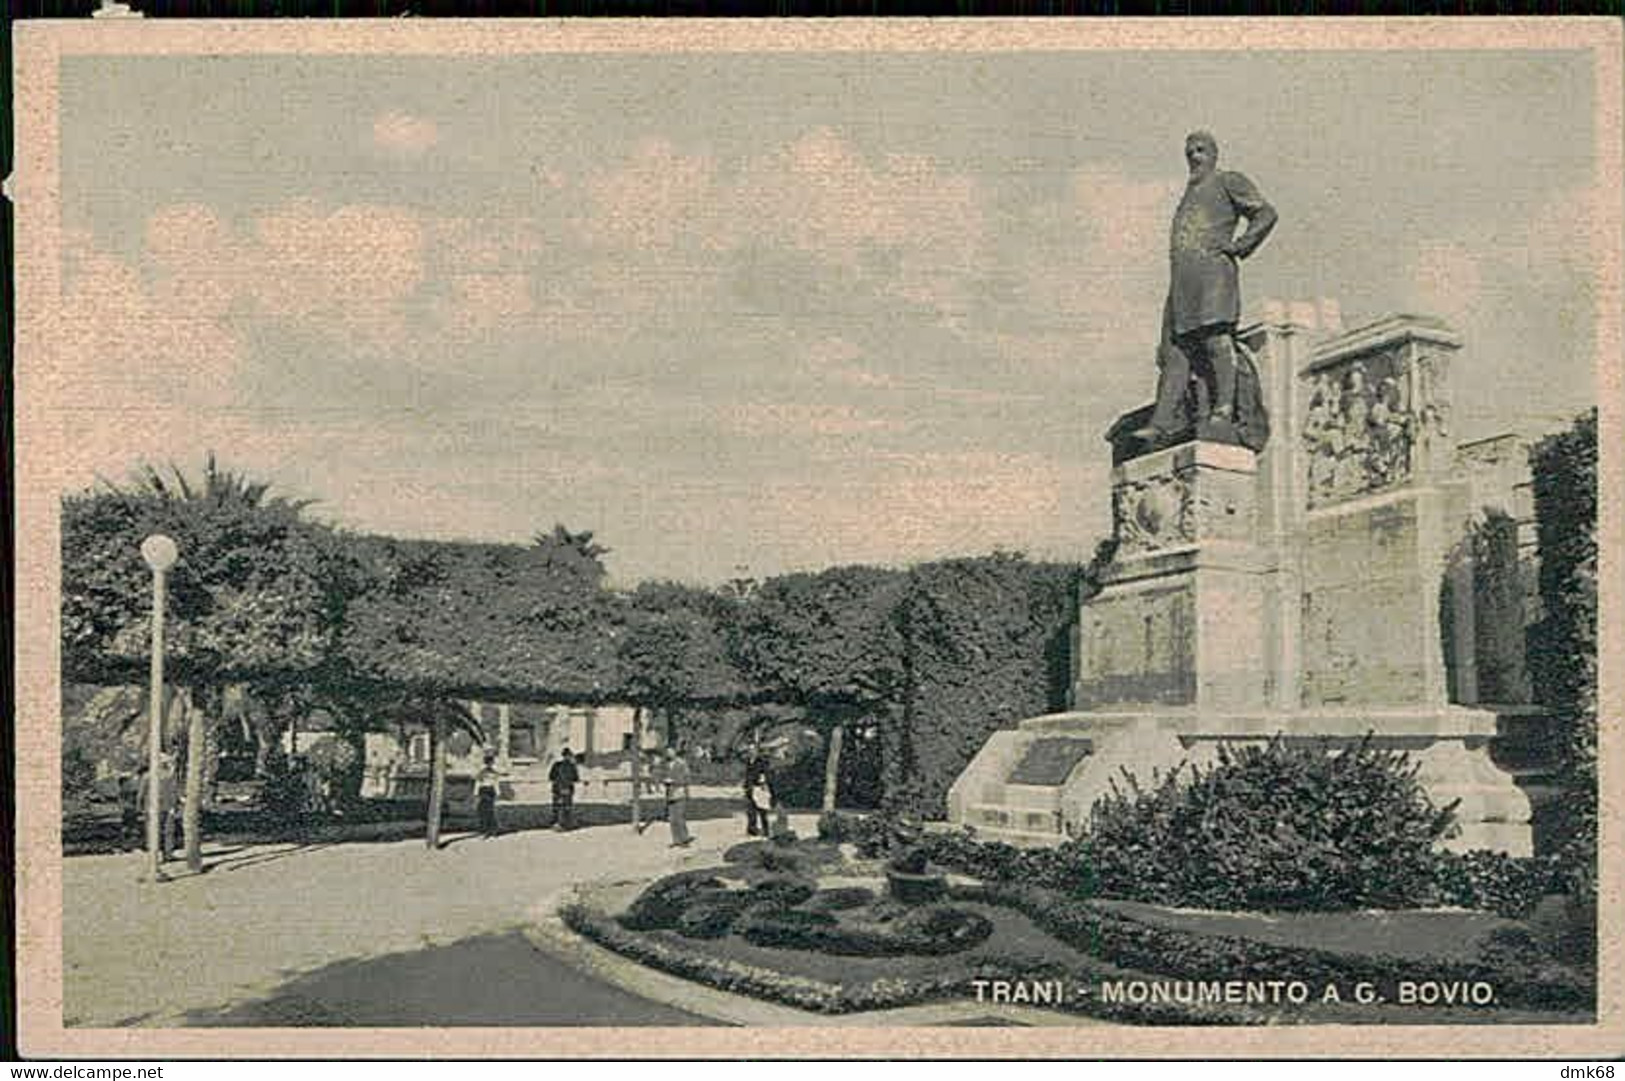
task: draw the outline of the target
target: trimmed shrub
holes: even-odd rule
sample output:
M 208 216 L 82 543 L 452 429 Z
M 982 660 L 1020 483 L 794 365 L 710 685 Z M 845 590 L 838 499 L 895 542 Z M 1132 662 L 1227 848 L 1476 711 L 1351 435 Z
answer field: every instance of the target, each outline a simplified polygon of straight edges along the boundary
M 885 853 L 893 830 L 890 819 L 882 815 L 843 815 L 840 828 L 842 843 L 852 843 L 857 849 L 859 854 L 867 858 L 877 858 Z
M 757 840 L 739 843 L 728 848 L 723 855 L 724 861 L 746 867 L 757 867 L 767 871 L 789 875 L 803 875 L 814 869 L 839 863 L 842 857 L 837 846 L 825 844 L 788 844 Z
M 727 991 L 749 995 L 831 1015 L 946 999 L 962 999 L 972 980 L 1058 978 L 1080 985 L 1124 977 L 1124 970 L 1091 967 L 1071 968 L 1033 958 L 993 961 L 974 955 L 948 961 L 940 972 L 920 977 L 886 976 L 872 981 L 850 980 L 834 983 L 704 954 L 703 947 L 637 934 L 579 902 L 560 910 L 567 927 L 616 952 L 669 973 Z M 1236 973 L 1235 978 L 1278 979 L 1283 971 L 1312 983 L 1321 979 L 1347 984 L 1369 978 L 1386 992 L 1395 978 L 1409 978 L 1414 964 L 1310 952 L 1307 965 L 1298 965 L 1295 953 L 1265 946 L 1256 958 L 1241 950 L 1200 948 L 1214 940 L 1198 938 L 1187 948 L 1189 937 L 1117 919 L 1111 931 L 1099 931 L 1101 916 L 1050 892 L 1017 887 L 977 888 L 961 891 L 984 903 L 1009 904 L 1060 937 L 1060 927 L 1080 943 L 1110 941 L 1115 948 L 1157 956 L 1162 961 L 1153 970 Z M 1132 1024 L 1253 1025 L 1291 1019 L 1296 1010 L 1184 1002 L 1139 1004 L 1093 996 L 1067 997 L 1063 1010 Z M 1511 974 L 1499 968 L 1454 967 L 1429 974 L 1429 978 L 1493 979 L 1501 996 L 1496 1006 L 1530 1006 L 1574 1012 L 1592 1009 L 1591 989 L 1553 975 L 1514 968 Z
M 876 895 L 873 890 L 863 887 L 840 887 L 820 890 L 804 903 L 804 908 L 809 911 L 837 911 L 857 908 L 876 902 Z
M 697 896 L 676 920 L 675 928 L 680 935 L 691 938 L 717 938 L 727 934 L 752 900 L 745 891 L 727 891 Z
M 876 816 L 832 810 L 822 812 L 817 822 L 817 837 L 821 841 L 833 844 L 856 843 L 864 833 L 866 824 Z
M 658 880 L 645 889 L 634 901 L 620 918 L 622 925 L 633 930 L 649 930 L 675 927 L 686 910 L 702 897 L 711 897 L 728 892 L 723 881 L 704 871 L 698 872 L 681 872 Z
M 277 818 L 292 819 L 304 815 L 310 808 L 310 787 L 307 781 L 304 767 L 284 757 L 271 759 L 268 776 L 261 792 L 260 801 L 265 811 Z
M 1201 934 L 1156 926 L 1083 902 L 1072 902 L 1048 890 L 1011 884 L 957 888 L 952 892 L 955 899 L 1010 906 L 1061 941 L 1118 966 L 1190 979 L 1223 972 L 1226 979 L 1278 980 L 1284 972 L 1309 984 L 1369 982 L 1392 1002 L 1398 980 L 1415 978 L 1418 964 L 1414 959 L 1353 954 L 1276 945 L 1242 937 Z M 1595 982 L 1577 974 L 1544 966 L 1514 967 L 1440 960 L 1427 964 L 1428 980 L 1490 983 L 1496 988 L 1497 1006 L 1576 1011 L 1595 1009 Z
M 901 941 L 907 944 L 909 953 L 933 954 L 958 952 L 979 944 L 992 935 L 993 925 L 985 916 L 962 909 L 939 905 L 917 907 L 897 921 L 895 928 Z
M 611 950 L 658 969 L 726 991 L 750 995 L 821 1013 L 838 1014 L 900 1006 L 941 999 L 960 998 L 972 979 L 1031 978 L 1039 971 L 1034 965 L 1014 969 L 978 960 L 939 974 L 920 977 L 889 976 L 871 981 L 844 981 L 838 984 L 709 956 L 681 942 L 662 941 L 626 930 L 613 920 L 577 902 L 561 909 L 561 917 L 568 927 Z M 1146 1020 L 1173 1020 L 1173 1015 L 1141 1017 Z
M 782 841 L 776 836 L 772 843 L 766 845 L 761 849 L 756 861 L 757 865 L 765 870 L 790 874 L 804 873 L 808 860 L 804 856 L 790 847 L 790 841 Z
M 1563 862 L 1555 857 L 1525 858 L 1481 850 L 1462 853 L 1439 851 L 1432 853 L 1429 881 L 1418 904 L 1445 905 L 1492 912 L 1511 918 L 1524 918 L 1530 914 L 1543 897 L 1569 888 Z M 1053 890 L 1078 899 L 1099 895 L 1092 846 L 1087 839 L 1066 842 L 1054 848 L 1019 849 L 1001 842 L 981 842 L 968 832 L 927 834 L 921 841 L 931 863 L 986 882 L 1013 883 Z M 1123 896 L 1123 891 L 1107 891 L 1110 896 Z
M 798 949 L 840 956 L 880 957 L 910 955 L 942 955 L 966 950 L 986 940 L 992 933 L 992 923 L 979 914 L 942 906 L 923 907 L 887 924 L 861 922 L 841 923 L 830 912 L 803 910 L 768 910 L 752 907 L 735 928 L 748 941 L 756 945 L 782 949 Z
M 818 932 L 837 927 L 836 917 L 828 913 L 787 909 L 773 905 L 751 906 L 735 929 L 747 941 L 756 945 L 775 948 L 797 948 L 827 951 L 824 937 Z
M 947 893 L 946 877 L 941 874 L 905 871 L 889 866 L 886 875 L 889 895 L 897 901 L 907 904 L 922 904 L 941 900 Z
M 930 862 L 985 881 L 1013 881 L 1060 890 L 1080 896 L 1089 896 L 1094 894 L 1094 875 L 1087 845 L 1077 841 L 1068 841 L 1055 848 L 1022 849 L 1002 842 L 979 842 L 970 831 L 926 834 L 920 842 Z
M 354 805 L 359 799 L 359 789 L 363 760 L 363 756 L 352 741 L 332 733 L 319 737 L 303 754 L 315 784 L 315 810 L 329 812 L 347 804 Z
M 754 904 L 764 904 L 786 909 L 793 908 L 812 897 L 816 891 L 816 887 L 806 880 L 787 877 L 778 877 L 763 880 L 754 884 L 749 891 Z
M 1477 850 L 1464 853 L 1440 852 L 1435 854 L 1433 903 L 1490 911 L 1511 918 L 1523 918 L 1531 914 L 1544 896 L 1565 891 L 1566 884 L 1560 862 L 1552 858 L 1521 858 L 1498 852 Z
M 63 751 L 61 762 L 61 790 L 64 807 L 77 801 L 88 802 L 97 797 L 95 764 L 84 749 L 77 747 L 69 747 Z
M 723 855 L 725 862 L 757 867 L 769 871 L 788 874 L 800 874 L 805 872 L 809 861 L 800 853 L 788 846 L 771 844 L 764 841 L 752 841 L 731 846 Z
M 1418 766 L 1403 752 L 1376 750 L 1369 739 L 1342 749 L 1294 745 L 1277 738 L 1264 745 L 1220 746 L 1216 765 L 1193 770 L 1187 782 L 1177 769 L 1146 790 L 1133 781 L 1096 803 L 1084 849 L 1101 894 L 1164 904 L 1221 908 L 1330 910 L 1357 907 L 1410 907 L 1430 900 L 1435 846 L 1453 827 L 1453 807 L 1435 808 L 1416 777 Z
M 722 857 L 725 863 L 758 865 L 759 854 L 765 842 L 758 840 L 753 840 L 734 844 L 725 850 Z

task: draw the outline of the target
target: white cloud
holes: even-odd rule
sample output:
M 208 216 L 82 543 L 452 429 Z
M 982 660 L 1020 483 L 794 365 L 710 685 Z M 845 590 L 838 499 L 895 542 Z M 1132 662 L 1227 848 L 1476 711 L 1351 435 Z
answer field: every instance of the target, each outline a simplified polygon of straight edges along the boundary
M 252 296 L 267 314 L 334 324 L 355 334 L 359 344 L 391 345 L 404 338 L 402 302 L 419 287 L 424 277 L 423 222 L 417 212 L 397 206 L 349 205 L 326 212 L 312 203 L 298 200 L 257 219 L 254 224 Z
M 371 137 L 374 146 L 386 151 L 407 156 L 421 155 L 436 144 L 439 138 L 438 127 L 432 120 L 398 111 L 392 111 L 379 115 L 373 122 Z
M 533 314 L 535 308 L 529 275 L 522 273 L 490 273 L 486 274 L 458 274 L 450 278 L 448 295 L 441 303 L 440 320 L 447 332 L 459 338 L 481 335 L 510 334 L 519 329 L 519 324 Z
M 581 222 L 583 238 L 590 244 L 649 250 L 669 247 L 687 232 L 704 223 L 713 222 L 720 209 L 713 197 L 714 162 L 705 155 L 683 153 L 666 140 L 654 139 L 639 143 L 629 158 L 615 167 L 596 172 L 584 180 L 590 210 Z
M 948 171 L 930 157 L 892 154 L 872 163 L 831 128 L 817 128 L 779 150 L 747 163 L 737 179 L 732 201 L 736 244 L 770 239 L 838 267 L 867 287 L 903 300 L 951 312 L 963 306 L 965 290 L 986 236 L 981 189 L 972 178 Z
M 1098 163 L 1073 173 L 1060 199 L 1028 208 L 1019 243 L 1008 246 L 997 269 L 1000 290 L 974 320 L 968 320 L 959 328 L 965 339 L 987 356 L 991 367 L 1008 369 L 1012 380 L 1026 387 L 1035 376 L 1048 380 L 1055 389 L 1088 387 L 1089 393 L 1077 398 L 1081 425 L 1102 430 L 1113 416 L 1149 396 L 1155 376 L 1154 356 L 1168 283 L 1167 230 L 1179 191 L 1172 182 L 1136 180 L 1111 163 Z

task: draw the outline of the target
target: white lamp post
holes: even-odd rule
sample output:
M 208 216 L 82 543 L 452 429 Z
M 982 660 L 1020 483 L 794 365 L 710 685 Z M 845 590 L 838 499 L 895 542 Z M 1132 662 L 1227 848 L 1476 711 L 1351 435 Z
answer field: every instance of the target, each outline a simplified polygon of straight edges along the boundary
M 161 790 L 163 716 L 164 636 L 167 573 L 178 560 L 178 550 L 174 541 L 166 535 L 154 534 L 144 539 L 140 549 L 143 558 L 153 572 L 153 598 L 151 640 L 151 691 L 146 808 L 146 838 L 149 857 L 149 873 L 153 881 L 162 881 Z

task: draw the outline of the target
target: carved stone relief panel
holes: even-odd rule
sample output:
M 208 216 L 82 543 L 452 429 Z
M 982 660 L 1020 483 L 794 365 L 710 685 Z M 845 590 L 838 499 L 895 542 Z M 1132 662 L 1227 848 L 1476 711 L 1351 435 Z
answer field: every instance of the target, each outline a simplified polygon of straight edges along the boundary
M 1302 448 L 1306 462 L 1308 506 L 1315 507 L 1374 493 L 1403 484 L 1430 466 L 1446 444 L 1448 404 L 1446 395 L 1448 354 L 1423 351 L 1410 363 L 1405 345 L 1391 349 L 1358 355 L 1318 371 L 1302 385 L 1307 401 L 1303 411 Z
M 1187 477 L 1174 474 L 1167 474 L 1119 484 L 1114 491 L 1114 518 L 1119 544 L 1119 554 L 1124 556 L 1159 550 L 1193 542 L 1196 537 L 1190 486 Z
M 1133 556 L 1210 540 L 1252 541 L 1256 525 L 1255 474 L 1206 467 L 1188 459 L 1171 465 L 1170 472 L 1120 481 L 1114 490 L 1114 516 L 1120 556 Z

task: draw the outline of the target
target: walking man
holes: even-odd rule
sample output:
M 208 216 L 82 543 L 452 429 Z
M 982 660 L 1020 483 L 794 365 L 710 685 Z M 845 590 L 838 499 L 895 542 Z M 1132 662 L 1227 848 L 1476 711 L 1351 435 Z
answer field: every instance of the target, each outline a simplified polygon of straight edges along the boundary
M 120 775 L 118 784 L 121 813 L 121 848 L 131 846 L 139 848 L 141 843 L 142 790 L 144 786 L 144 773 L 139 773 Z
M 664 780 L 666 809 L 672 837 L 671 847 L 685 847 L 692 843 L 693 838 L 689 832 L 686 821 L 687 803 L 689 796 L 690 772 L 688 765 L 676 748 L 668 748 Z
M 501 781 L 499 772 L 496 766 L 496 751 L 487 751 L 484 756 L 484 765 L 477 778 L 478 821 L 481 835 L 488 838 L 497 836 L 500 832 L 496 812 L 496 804 L 499 798 Z
M 579 773 L 571 750 L 567 747 L 562 750 L 559 759 L 550 767 L 549 778 L 551 785 L 554 822 L 553 828 L 559 831 L 573 829 L 573 801 L 574 789 L 579 780 Z

